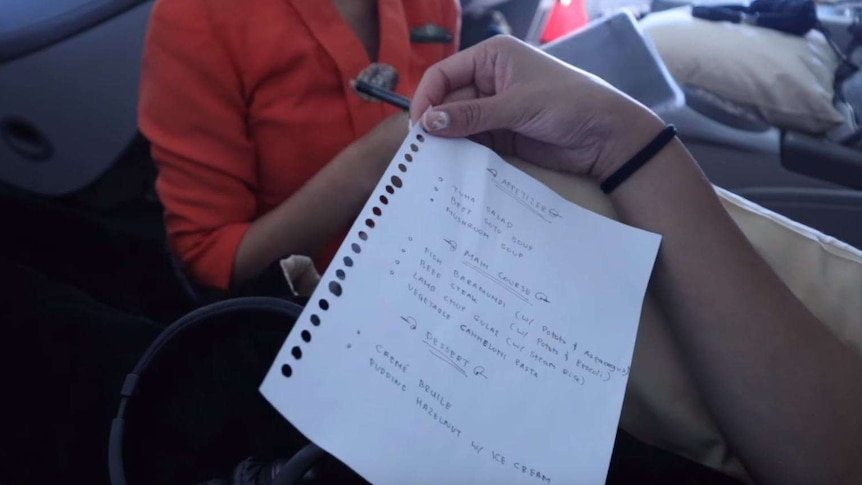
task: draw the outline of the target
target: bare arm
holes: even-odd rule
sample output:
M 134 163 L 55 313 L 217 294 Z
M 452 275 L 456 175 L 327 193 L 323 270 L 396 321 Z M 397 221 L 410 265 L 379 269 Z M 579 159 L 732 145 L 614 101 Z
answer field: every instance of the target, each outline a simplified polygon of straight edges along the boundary
M 763 483 L 857 483 L 862 475 L 862 358 L 840 342 L 803 306 L 756 253 L 721 206 L 713 190 L 681 142 L 674 141 L 612 193 L 611 198 L 623 220 L 663 236 L 652 284 L 669 318 L 673 333 L 719 426 L 752 475 Z M 478 139 L 498 150 L 562 171 L 589 174 L 601 182 L 664 127 L 661 121 L 644 108 L 600 80 L 562 64 L 512 39 L 498 38 L 460 53 L 429 70 L 419 87 L 411 115 L 440 136 L 480 135 Z
M 856 483 L 862 476 L 859 458 L 862 448 L 862 359 L 839 341 L 798 300 L 754 250 L 720 204 L 711 187 L 681 143 L 675 142 L 612 193 L 611 198 L 623 220 L 633 225 L 664 235 L 653 279 L 654 288 L 672 325 L 672 330 L 700 389 L 727 439 L 753 476 L 765 483 Z
M 231 285 L 235 287 L 256 276 L 277 259 L 289 254 L 311 254 L 324 245 L 334 240 L 354 219 L 367 199 L 407 132 L 408 121 L 406 115 L 400 114 L 389 118 L 367 135 L 346 148 L 296 192 L 281 204 L 253 222 L 240 242 L 235 258 Z

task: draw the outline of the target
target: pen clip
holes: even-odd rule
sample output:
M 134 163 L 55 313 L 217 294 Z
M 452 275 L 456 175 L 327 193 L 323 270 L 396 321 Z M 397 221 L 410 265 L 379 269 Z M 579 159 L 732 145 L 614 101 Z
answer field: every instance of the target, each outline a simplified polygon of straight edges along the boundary
M 412 28 L 410 31 L 410 41 L 414 43 L 439 43 L 446 44 L 451 43 L 454 39 L 453 34 L 448 30 L 442 27 L 430 23 L 419 27 Z
M 406 111 L 410 110 L 410 99 L 393 91 L 380 87 L 360 79 L 361 80 L 351 80 L 350 85 L 358 95 L 364 99 L 377 102 L 382 101 Z

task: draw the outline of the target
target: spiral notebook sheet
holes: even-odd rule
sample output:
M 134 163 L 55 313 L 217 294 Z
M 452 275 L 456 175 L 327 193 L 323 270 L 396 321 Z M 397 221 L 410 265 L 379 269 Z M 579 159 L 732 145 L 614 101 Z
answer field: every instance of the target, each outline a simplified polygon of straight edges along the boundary
M 603 483 L 606 477 L 627 379 L 643 299 L 661 237 L 608 219 L 574 205 L 481 146 L 466 140 L 435 139 L 414 127 L 358 218 L 262 384 L 261 393 L 301 432 L 373 483 Z

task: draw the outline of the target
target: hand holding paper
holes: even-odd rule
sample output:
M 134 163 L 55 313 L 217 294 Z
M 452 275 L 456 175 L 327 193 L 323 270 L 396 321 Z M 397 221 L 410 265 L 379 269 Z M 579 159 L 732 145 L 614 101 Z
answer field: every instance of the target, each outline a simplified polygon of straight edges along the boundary
M 362 212 L 260 389 L 273 405 L 304 434 L 374 483 L 600 483 L 605 479 L 631 359 L 641 305 L 658 246 L 658 236 L 620 224 L 575 206 L 513 167 L 486 148 L 468 141 L 433 138 L 415 127 Z

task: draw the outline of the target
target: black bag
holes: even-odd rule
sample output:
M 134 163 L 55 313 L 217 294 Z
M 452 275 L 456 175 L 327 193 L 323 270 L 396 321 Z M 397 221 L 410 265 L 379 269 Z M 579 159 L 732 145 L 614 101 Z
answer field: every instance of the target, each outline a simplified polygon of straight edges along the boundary
M 296 483 L 316 463 L 314 483 L 343 483 L 361 480 L 348 469 L 313 445 L 272 408 L 260 394 L 258 388 L 302 308 L 295 304 L 278 298 L 250 297 L 219 302 L 199 309 L 183 317 L 169 327 L 152 343 L 124 382 L 117 417 L 112 421 L 109 450 L 111 484 L 277 484 Z
M 836 76 L 836 91 L 838 96 L 851 107 L 856 124 L 856 130 L 840 142 L 845 145 L 862 149 L 862 71 L 858 68 L 862 63 L 862 22 L 858 19 L 848 29 L 852 37 L 850 44 L 847 50 L 847 60 L 843 63 Z
M 759 26 L 776 30 L 795 35 L 803 36 L 818 25 L 818 21 L 815 4 L 812 0 L 756 0 L 749 5 L 693 6 L 692 15 L 697 18 L 716 21 L 727 21 L 737 23 L 747 20 Z

